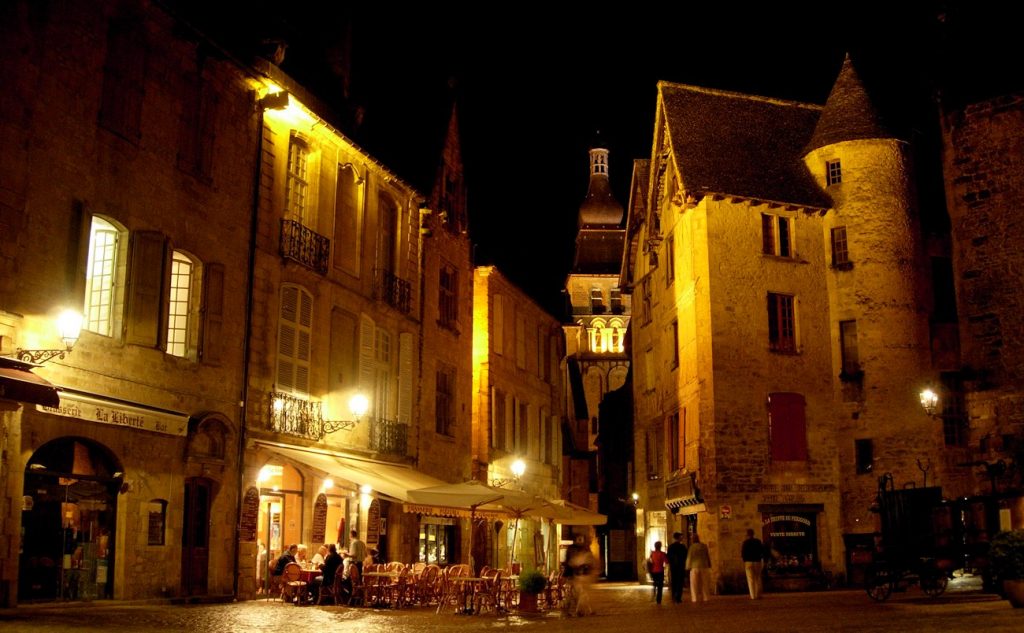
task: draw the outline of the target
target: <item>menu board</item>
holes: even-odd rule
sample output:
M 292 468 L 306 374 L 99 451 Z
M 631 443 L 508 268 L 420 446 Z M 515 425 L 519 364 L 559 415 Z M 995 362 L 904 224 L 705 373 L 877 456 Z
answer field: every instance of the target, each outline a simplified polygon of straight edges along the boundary
M 368 545 L 376 545 L 380 539 L 380 513 L 381 509 L 379 500 L 374 499 L 369 506 L 367 524 L 367 538 L 366 540 Z
M 316 545 L 321 544 L 325 542 L 328 505 L 326 494 L 321 493 L 317 497 L 314 503 L 313 511 L 312 530 L 312 543 Z
M 245 493 L 242 504 L 242 508 L 239 531 L 239 540 L 251 542 L 256 541 L 257 533 L 260 497 L 258 489 L 254 487 L 249 487 Z

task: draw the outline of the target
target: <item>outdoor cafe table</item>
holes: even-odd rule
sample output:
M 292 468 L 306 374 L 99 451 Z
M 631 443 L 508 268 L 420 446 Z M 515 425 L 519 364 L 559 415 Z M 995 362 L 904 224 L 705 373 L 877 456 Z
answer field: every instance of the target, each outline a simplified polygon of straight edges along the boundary
M 474 614 L 473 604 L 476 593 L 480 584 L 491 579 L 476 577 L 458 577 L 451 580 L 455 582 L 461 583 L 463 604 L 461 608 L 456 612 L 463 614 Z
M 397 571 L 385 571 L 379 572 L 367 572 L 363 573 L 363 578 L 386 578 L 391 580 L 395 580 L 399 578 L 402 572 Z M 378 601 L 371 605 L 377 607 L 389 606 L 387 603 Z

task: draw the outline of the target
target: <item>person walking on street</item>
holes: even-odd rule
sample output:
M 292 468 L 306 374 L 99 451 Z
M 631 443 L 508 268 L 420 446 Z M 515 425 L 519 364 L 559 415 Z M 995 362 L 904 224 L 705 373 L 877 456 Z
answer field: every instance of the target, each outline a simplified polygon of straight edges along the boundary
M 684 587 L 684 582 L 686 574 L 685 567 L 687 555 L 687 548 L 683 541 L 683 534 L 679 532 L 673 534 L 674 542 L 668 546 L 666 553 L 668 558 L 671 588 L 671 595 L 674 603 L 681 603 Z
M 692 543 L 688 551 L 686 562 L 686 567 L 690 572 L 691 596 L 694 603 L 709 600 L 708 575 L 711 565 L 708 547 L 700 541 L 699 535 L 694 534 Z
M 746 529 L 747 538 L 742 542 L 741 555 L 744 565 L 749 594 L 751 599 L 760 599 L 762 592 L 762 572 L 764 556 L 764 547 L 762 541 L 754 536 L 754 529 Z
M 653 583 L 653 598 L 660 606 L 662 599 L 665 569 L 669 561 L 668 557 L 662 550 L 662 542 L 658 541 L 654 543 L 654 549 L 650 554 L 648 560 L 648 570 L 651 576 Z

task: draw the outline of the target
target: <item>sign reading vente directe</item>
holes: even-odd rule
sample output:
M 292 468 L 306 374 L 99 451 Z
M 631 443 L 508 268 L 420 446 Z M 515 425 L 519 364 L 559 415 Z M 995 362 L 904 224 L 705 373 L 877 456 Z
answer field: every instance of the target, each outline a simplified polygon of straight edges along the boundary
M 141 407 L 79 393 L 71 393 L 60 391 L 60 405 L 56 407 L 37 405 L 37 410 L 51 414 L 94 422 L 178 436 L 187 436 L 189 415 Z

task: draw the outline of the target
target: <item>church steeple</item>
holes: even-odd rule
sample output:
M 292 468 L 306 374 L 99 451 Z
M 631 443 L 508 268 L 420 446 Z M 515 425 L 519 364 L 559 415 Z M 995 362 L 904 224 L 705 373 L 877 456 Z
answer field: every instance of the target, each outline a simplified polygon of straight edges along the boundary
M 608 176 L 608 161 L 609 151 L 603 142 L 598 137 L 589 151 L 590 161 L 590 170 L 588 191 L 579 211 L 579 223 L 580 227 L 591 226 L 617 226 L 621 223 L 623 215 L 623 207 L 615 198 L 612 192 Z
M 810 141 L 805 149 L 805 153 L 839 142 L 863 139 L 892 139 L 896 138 L 884 125 L 848 53 L 830 93 Z

